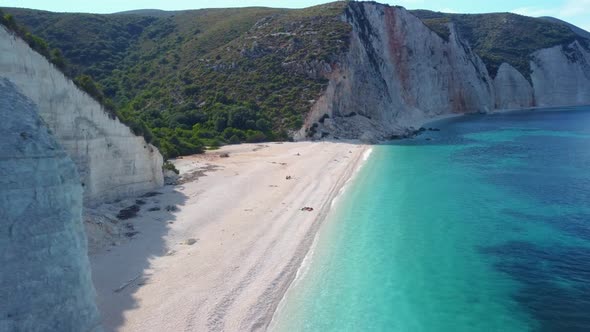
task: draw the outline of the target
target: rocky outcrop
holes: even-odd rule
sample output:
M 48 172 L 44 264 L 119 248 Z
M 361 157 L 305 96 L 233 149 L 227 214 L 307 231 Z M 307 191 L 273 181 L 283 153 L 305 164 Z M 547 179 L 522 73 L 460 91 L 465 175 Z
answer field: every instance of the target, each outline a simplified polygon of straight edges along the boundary
M 86 253 L 86 240 L 81 219 L 82 209 L 82 188 L 74 163 L 52 136 L 39 116 L 39 110 L 30 99 L 18 92 L 18 88 L 5 78 L 0 80 L 0 191 L 0 261 L 2 265 L 0 272 L 0 331 L 94 331 L 99 329 L 99 317 L 94 301 L 95 295 L 91 280 L 89 263 Z
M 484 64 L 457 35 L 452 28 L 448 43 L 424 25 L 418 18 L 401 8 L 371 3 L 351 3 L 346 10 L 344 19 L 352 26 L 352 32 L 349 52 L 333 72 L 327 90 L 314 106 L 307 123 L 309 127 L 325 114 L 334 119 L 334 131 L 319 125 L 317 130 L 333 132 L 335 136 L 360 137 L 373 128 L 378 139 L 402 132 L 408 127 L 418 125 L 425 118 L 451 113 L 489 111 L 494 108 L 493 88 Z
M 498 70 L 498 72 L 493 82 L 495 94 L 495 109 L 511 109 L 531 107 L 534 106 L 534 95 L 532 87 L 525 77 L 517 70 L 513 67 L 506 63 L 503 63 Z
M 532 76 L 531 74 L 534 89 L 535 101 L 535 106 L 562 106 L 571 105 L 590 104 L 590 50 L 586 49 L 577 41 L 567 46 L 556 46 L 548 49 L 544 49 L 533 53 L 531 62 Z
M 495 109 L 509 109 L 533 107 L 566 106 L 590 104 L 590 51 L 583 47 L 579 42 L 575 41 L 569 45 L 554 47 L 537 51 L 532 54 L 530 63 L 531 71 L 531 83 L 521 73 L 507 63 L 502 64 L 494 81 L 496 101 Z
M 163 185 L 162 164 L 162 157 L 156 148 L 149 144 L 141 137 L 135 136 L 127 126 L 105 112 L 101 105 L 81 90 L 43 57 L 31 49 L 27 44 L 0 26 L 0 76 L 8 79 L 39 108 L 39 113 L 56 139 L 63 147 L 76 164 L 84 189 L 85 203 L 94 204 L 150 190 Z
M 407 134 L 412 127 L 418 127 L 425 121 L 436 116 L 456 113 L 489 112 L 500 109 L 526 108 L 537 106 L 552 106 L 590 104 L 590 51 L 577 42 L 565 47 L 559 46 L 538 51 L 531 55 L 531 70 L 530 81 L 521 73 L 507 63 L 501 65 L 496 76 L 492 78 L 482 60 L 459 35 L 452 24 L 448 24 L 450 34 L 447 41 L 424 25 L 422 21 L 401 7 L 392 7 L 372 2 L 350 2 L 343 17 L 352 27 L 350 49 L 326 74 L 329 84 L 322 96 L 314 104 L 302 130 L 296 134 L 296 138 L 331 136 L 357 138 L 370 136 L 378 139 Z

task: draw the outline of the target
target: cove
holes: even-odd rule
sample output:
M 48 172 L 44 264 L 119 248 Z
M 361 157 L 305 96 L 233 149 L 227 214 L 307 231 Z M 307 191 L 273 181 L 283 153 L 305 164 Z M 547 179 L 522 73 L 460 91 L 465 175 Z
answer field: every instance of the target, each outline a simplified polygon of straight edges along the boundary
M 590 331 L 590 181 L 590 107 L 578 107 L 466 116 L 440 121 L 427 126 L 441 128 L 440 132 L 428 131 L 416 138 L 375 146 L 369 159 L 337 201 L 321 228 L 315 243 L 298 275 L 275 314 L 270 330 L 278 331 Z

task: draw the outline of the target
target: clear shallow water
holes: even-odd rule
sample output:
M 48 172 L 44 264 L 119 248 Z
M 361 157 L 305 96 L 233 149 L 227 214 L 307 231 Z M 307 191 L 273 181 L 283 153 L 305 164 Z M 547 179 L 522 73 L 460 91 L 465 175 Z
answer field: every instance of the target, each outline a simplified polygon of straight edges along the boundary
M 313 250 L 274 318 L 271 329 L 281 331 L 590 331 L 590 107 L 560 111 L 548 110 L 529 112 L 462 117 L 429 125 L 443 129 L 391 145 L 375 146 L 370 158 L 338 201 L 322 228 Z

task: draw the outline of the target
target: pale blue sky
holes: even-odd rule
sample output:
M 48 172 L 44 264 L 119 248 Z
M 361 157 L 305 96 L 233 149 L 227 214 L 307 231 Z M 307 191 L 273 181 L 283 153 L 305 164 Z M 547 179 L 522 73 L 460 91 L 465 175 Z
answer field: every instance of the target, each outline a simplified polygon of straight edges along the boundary
M 295 0 L 289 1 L 255 0 L 137 0 L 105 0 L 91 1 L 69 0 L 0 0 L 0 7 L 19 7 L 39 9 L 61 12 L 81 12 L 108 13 L 136 9 L 157 9 L 172 10 L 223 7 L 267 6 L 268 7 L 299 8 L 327 2 L 320 0 Z M 590 30 L 590 0 L 504 0 L 484 1 L 462 0 L 401 0 L 395 1 L 383 0 L 379 2 L 404 6 L 409 9 L 427 9 L 439 11 L 465 13 L 512 12 L 532 16 L 554 16 Z

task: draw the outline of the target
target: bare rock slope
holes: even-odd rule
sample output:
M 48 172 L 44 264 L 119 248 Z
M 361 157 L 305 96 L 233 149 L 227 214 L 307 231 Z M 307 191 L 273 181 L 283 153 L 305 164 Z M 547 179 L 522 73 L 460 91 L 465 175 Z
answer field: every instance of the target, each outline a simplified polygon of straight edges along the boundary
M 590 50 L 577 41 L 570 44 L 539 50 L 530 55 L 530 80 L 508 63 L 503 63 L 494 78 L 488 71 L 482 60 L 472 49 L 470 44 L 460 36 L 452 23 L 448 23 L 449 39 L 445 40 L 428 27 L 417 17 L 400 7 L 393 7 L 372 2 L 350 2 L 342 18 L 352 26 L 350 49 L 328 74 L 329 84 L 322 96 L 314 105 L 302 129 L 295 138 L 333 136 L 357 138 L 382 139 L 406 133 L 409 128 L 420 126 L 425 120 L 441 115 L 457 113 L 488 112 L 504 109 L 590 104 Z

